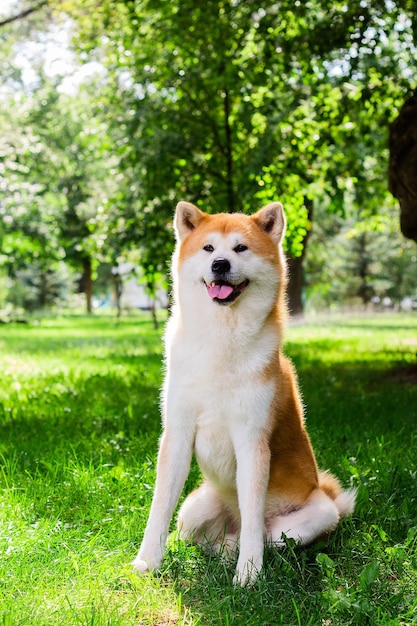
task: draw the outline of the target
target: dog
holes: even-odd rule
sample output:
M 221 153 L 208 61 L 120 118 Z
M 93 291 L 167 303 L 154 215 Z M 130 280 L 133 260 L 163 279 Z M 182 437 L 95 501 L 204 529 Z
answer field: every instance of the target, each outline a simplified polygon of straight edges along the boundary
M 286 537 L 307 545 L 335 529 L 341 517 L 353 513 L 356 490 L 343 490 L 335 476 L 319 471 L 304 423 L 303 408 L 295 372 L 291 363 L 282 353 L 283 334 L 287 316 L 286 297 L 286 265 L 282 245 L 286 224 L 282 205 L 278 202 L 269 204 L 253 215 L 235 214 L 207 214 L 188 202 L 178 202 L 175 214 L 176 246 L 172 262 L 173 295 L 174 303 L 165 336 L 166 375 L 162 395 L 163 430 L 158 455 L 156 486 L 144 537 L 133 567 L 140 572 L 152 571 L 160 566 L 172 516 L 182 491 L 194 452 L 204 478 L 203 483 L 184 500 L 178 515 L 179 537 L 219 552 L 238 553 L 234 583 L 244 586 L 253 583 L 261 569 L 265 544 L 284 545 Z

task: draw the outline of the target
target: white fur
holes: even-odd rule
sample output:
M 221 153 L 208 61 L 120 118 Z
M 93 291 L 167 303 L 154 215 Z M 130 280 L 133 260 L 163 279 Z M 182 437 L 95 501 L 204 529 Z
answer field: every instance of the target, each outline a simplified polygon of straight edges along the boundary
M 339 521 L 339 512 L 335 502 L 320 489 L 316 489 L 312 494 L 308 502 L 303 508 L 291 512 L 286 515 L 276 517 L 269 530 L 267 537 L 268 542 L 278 545 L 284 545 L 282 537 L 283 533 L 287 538 L 291 538 L 303 544 L 307 544 L 313 541 L 317 537 L 334 529 Z
M 340 517 L 348 516 L 353 513 L 357 494 L 357 488 L 352 488 L 342 492 L 338 495 L 334 501 L 338 510 Z

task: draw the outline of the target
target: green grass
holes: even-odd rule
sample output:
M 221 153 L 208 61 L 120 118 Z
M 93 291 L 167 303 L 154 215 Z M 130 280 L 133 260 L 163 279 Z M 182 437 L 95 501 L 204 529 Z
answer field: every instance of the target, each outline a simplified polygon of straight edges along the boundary
M 307 409 L 307 424 L 320 465 L 338 475 L 344 484 L 360 487 L 355 515 L 343 521 L 327 543 L 301 549 L 290 542 L 282 551 L 267 549 L 264 571 L 253 589 L 233 589 L 233 571 L 218 558 L 204 556 L 197 548 L 185 546 L 172 537 L 160 575 L 140 577 L 132 574 L 129 564 L 138 549 L 149 509 L 155 477 L 155 459 L 160 426 L 158 393 L 161 381 L 161 338 L 146 317 L 125 318 L 118 322 L 109 318 L 44 319 L 39 325 L 0 326 L 0 626 L 31 625 L 125 626 L 186 624 L 319 626 L 417 623 L 417 379 L 410 374 L 417 352 L 417 316 L 382 315 L 364 318 L 328 318 L 288 328 L 286 351 L 296 363 Z M 199 478 L 194 465 L 185 489 L 190 490 Z

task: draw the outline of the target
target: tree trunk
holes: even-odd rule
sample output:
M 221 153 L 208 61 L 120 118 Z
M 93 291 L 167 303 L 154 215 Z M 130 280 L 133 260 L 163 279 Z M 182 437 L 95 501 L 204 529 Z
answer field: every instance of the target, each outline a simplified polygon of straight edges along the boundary
M 287 290 L 288 300 L 288 306 L 291 317 L 303 315 L 302 291 L 304 274 L 303 269 L 303 255 L 298 257 L 288 257 L 287 260 L 289 274 L 289 278 Z
M 86 305 L 87 313 L 90 314 L 92 313 L 92 265 L 90 257 L 88 257 L 83 260 L 83 279 L 86 298 Z
M 154 297 L 152 297 L 151 301 L 150 310 L 152 318 L 153 324 L 155 330 L 158 330 L 159 326 L 159 324 L 156 311 L 156 302 Z
M 123 283 L 120 277 L 120 273 L 115 273 L 114 276 L 114 294 L 116 305 L 117 314 L 117 318 L 120 318 L 122 313 L 121 304 L 121 299 L 123 292 Z
M 289 276 L 287 291 L 288 299 L 288 306 L 291 316 L 299 316 L 303 314 L 304 306 L 302 292 L 304 284 L 304 269 L 303 264 L 305 256 L 307 245 L 311 230 L 311 226 L 307 226 L 305 235 L 302 243 L 303 247 L 302 254 L 298 257 L 287 257 Z M 313 204 L 312 200 L 305 198 L 304 205 L 307 209 L 307 215 L 308 223 L 311 225 L 313 217 Z
M 392 194 L 400 201 L 400 227 L 404 236 L 417 242 L 417 91 L 404 104 L 400 111 L 399 116 L 391 123 L 389 131 L 389 149 L 390 153 L 389 170 L 389 188 Z

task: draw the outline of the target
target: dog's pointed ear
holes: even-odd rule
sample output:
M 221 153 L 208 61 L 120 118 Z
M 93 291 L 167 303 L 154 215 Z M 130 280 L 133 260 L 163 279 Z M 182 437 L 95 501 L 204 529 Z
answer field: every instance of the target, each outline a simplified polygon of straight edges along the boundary
M 176 238 L 178 242 L 182 242 L 198 225 L 204 218 L 205 214 L 192 204 L 184 201 L 181 201 L 177 204 L 174 221 L 174 225 Z
M 276 244 L 280 244 L 285 234 L 286 222 L 282 204 L 278 202 L 272 203 L 265 206 L 255 214 L 252 217 L 257 224 Z

